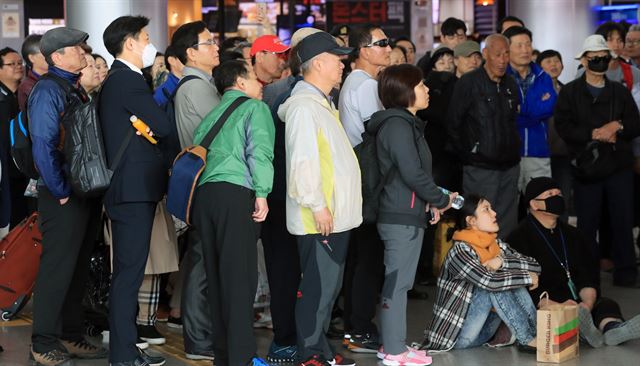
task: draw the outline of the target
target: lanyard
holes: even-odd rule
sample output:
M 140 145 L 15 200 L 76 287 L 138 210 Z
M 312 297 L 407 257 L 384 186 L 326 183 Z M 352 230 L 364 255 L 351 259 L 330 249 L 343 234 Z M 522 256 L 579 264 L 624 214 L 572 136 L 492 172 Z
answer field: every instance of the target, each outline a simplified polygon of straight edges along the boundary
M 558 228 L 560 235 L 565 260 L 562 261 L 550 242 L 544 234 L 533 221 L 530 217 L 531 222 L 533 226 L 543 239 L 554 256 L 560 265 L 565 271 L 567 277 L 568 285 L 574 300 L 578 301 L 579 299 L 575 285 L 572 280 L 570 270 L 569 263 L 564 235 L 560 226 Z

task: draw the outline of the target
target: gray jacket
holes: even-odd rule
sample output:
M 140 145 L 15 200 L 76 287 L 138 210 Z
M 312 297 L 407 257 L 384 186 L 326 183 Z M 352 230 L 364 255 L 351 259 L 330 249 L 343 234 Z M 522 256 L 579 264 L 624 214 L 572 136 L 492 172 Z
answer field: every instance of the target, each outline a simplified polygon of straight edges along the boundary
M 377 155 L 381 176 L 385 177 L 390 171 L 392 176 L 390 181 L 384 187 L 379 199 L 378 223 L 408 225 L 420 227 L 425 227 L 428 220 L 425 210 L 427 203 L 438 208 L 446 207 L 450 198 L 440 190 L 434 181 L 432 173 L 432 155 L 423 134 L 426 123 L 405 110 L 393 108 L 374 113 L 366 127 L 368 132 L 377 134 Z
M 190 75 L 194 75 L 198 79 L 193 79 L 186 82 L 178 89 L 174 101 L 176 122 L 181 148 L 187 147 L 193 145 L 193 136 L 195 130 L 205 117 L 220 101 L 220 96 L 214 85 L 212 76 L 196 68 L 185 66 L 183 72 L 183 78 Z

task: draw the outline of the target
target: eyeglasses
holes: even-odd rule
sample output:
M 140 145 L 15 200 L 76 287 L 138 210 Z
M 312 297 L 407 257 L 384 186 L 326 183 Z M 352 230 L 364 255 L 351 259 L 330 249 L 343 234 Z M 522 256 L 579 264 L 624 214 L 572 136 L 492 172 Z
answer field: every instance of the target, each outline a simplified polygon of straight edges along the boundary
M 640 40 L 628 40 L 627 39 L 626 44 L 633 46 L 635 46 L 640 45 Z
M 191 46 L 191 48 L 193 48 L 202 45 L 206 45 L 210 46 L 217 45 L 216 41 L 212 39 L 210 39 L 203 42 L 197 43 Z
M 18 61 L 20 62 L 4 63 L 2 67 L 7 66 L 15 68 L 19 67 L 23 67 L 25 66 L 25 62 L 23 61 Z
M 390 40 L 387 38 L 370 43 L 362 47 L 365 48 L 369 48 L 375 46 L 376 46 L 384 48 L 390 46 Z

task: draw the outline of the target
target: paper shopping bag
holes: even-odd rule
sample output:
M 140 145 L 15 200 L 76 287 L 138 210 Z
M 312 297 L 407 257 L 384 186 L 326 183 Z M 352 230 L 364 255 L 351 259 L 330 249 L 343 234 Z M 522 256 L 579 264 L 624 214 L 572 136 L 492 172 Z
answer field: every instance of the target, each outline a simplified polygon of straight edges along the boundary
M 579 352 L 579 347 L 578 306 L 570 305 L 555 304 L 553 305 L 542 306 L 537 312 L 537 362 L 560 363 L 572 359 L 578 356 Z

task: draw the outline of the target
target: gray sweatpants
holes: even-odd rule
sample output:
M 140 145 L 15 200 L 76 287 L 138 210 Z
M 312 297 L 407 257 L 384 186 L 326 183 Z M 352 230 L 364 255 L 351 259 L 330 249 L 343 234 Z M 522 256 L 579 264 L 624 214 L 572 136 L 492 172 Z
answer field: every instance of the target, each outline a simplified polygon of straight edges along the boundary
M 500 230 L 499 237 L 506 237 L 517 227 L 518 213 L 518 184 L 520 172 L 519 164 L 518 164 L 506 170 L 491 170 L 467 165 L 463 167 L 463 188 L 464 194 L 474 193 L 486 197 L 490 202 L 494 211 L 497 213 L 497 218 Z
M 412 226 L 388 224 L 379 224 L 377 226 L 380 237 L 384 244 L 385 279 L 382 291 L 382 296 L 380 316 L 381 330 L 381 338 L 385 353 L 395 355 L 406 352 L 406 344 L 407 320 L 406 316 L 407 300 L 407 291 L 412 288 L 420 254 L 425 229 Z
M 295 309 L 296 327 L 300 361 L 304 361 L 313 355 L 321 355 L 331 361 L 336 353 L 325 336 L 330 322 L 333 305 L 341 289 L 345 262 L 349 243 L 350 231 L 338 233 L 333 233 L 328 236 L 323 236 L 319 234 L 311 234 L 297 237 L 298 249 L 302 276 L 299 286 L 298 298 Z

